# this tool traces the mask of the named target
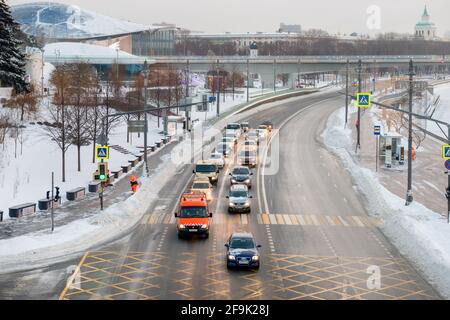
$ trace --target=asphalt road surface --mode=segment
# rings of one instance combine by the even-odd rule
[[[252,209],[251,214],[228,214],[226,196],[229,189],[229,173],[233,166],[231,162],[222,170],[211,207],[213,223],[209,239],[178,240],[173,214],[179,198],[192,179],[192,165],[187,165],[160,191],[159,198],[134,232],[123,240],[94,251],[87,252],[77,260],[43,269],[0,277],[0,298],[13,299],[207,299],[440,299],[439,295],[423,279],[387,240],[377,227],[382,222],[369,217],[349,175],[334,156],[327,151],[320,137],[329,115],[344,103],[336,93],[328,92],[288,100],[273,108],[263,108],[255,114],[243,115],[253,128],[268,119],[273,122],[275,130],[270,140],[261,143],[259,154],[260,165],[253,170]],[[225,243],[230,234],[236,231],[251,231],[261,247],[261,267],[259,271],[239,270],[227,270],[225,262]]]

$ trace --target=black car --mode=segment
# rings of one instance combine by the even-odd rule
[[[230,183],[231,185],[238,184],[242,184],[247,185],[248,188],[251,188],[252,184],[251,177],[253,174],[248,167],[244,166],[238,166],[233,168],[232,172],[230,174],[231,178],[230,179]]]
[[[250,233],[233,233],[230,237],[228,241],[225,245],[227,249],[226,262],[227,260],[227,268],[240,267],[255,269],[259,269],[260,265],[260,257],[258,249],[262,246],[256,244],[253,235]]]

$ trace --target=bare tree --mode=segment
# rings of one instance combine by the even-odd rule
[[[71,86],[71,95],[73,99],[67,113],[68,120],[72,125],[71,137],[72,139],[72,144],[77,147],[77,170],[81,172],[81,147],[89,144],[89,128],[90,124],[87,120],[88,113],[88,109],[90,101],[89,97],[91,84],[95,76],[93,69],[89,64],[83,63],[72,65],[70,77],[72,81]]]
[[[37,96],[33,87],[31,87],[29,92],[23,92],[18,94],[14,93],[11,99],[9,99],[5,105],[5,107],[10,108],[16,108],[20,110],[20,121],[23,122],[26,115],[37,112],[37,106],[38,100]]]
[[[58,146],[61,150],[62,164],[62,182],[66,182],[66,161],[65,156],[68,149],[72,142],[71,134],[72,128],[71,124],[67,120],[67,104],[70,100],[71,71],[69,65],[65,64],[56,67],[51,76],[50,82],[55,88],[56,92],[53,98],[53,104],[49,106],[48,110],[51,124],[46,126],[46,131],[48,135]]]

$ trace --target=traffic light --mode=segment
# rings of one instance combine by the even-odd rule
[[[446,190],[446,194],[445,195],[447,199],[450,199],[450,188],[447,187]]]
[[[57,202],[59,200],[60,196],[60,189],[59,187],[55,187],[56,191],[55,198],[54,196],[54,201]]]
[[[106,162],[102,162],[98,163],[98,176],[100,181],[105,182],[108,180],[108,166]]]

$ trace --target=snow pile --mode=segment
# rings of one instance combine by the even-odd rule
[[[328,120],[327,127],[322,135],[327,146],[342,159],[344,166],[351,174],[360,191],[364,196],[367,202],[367,208],[370,214],[385,220],[381,228],[403,255],[407,256],[419,270],[423,272],[431,284],[437,288],[444,297],[450,298],[450,258],[450,225],[438,214],[415,202],[406,208],[404,200],[393,194],[383,187],[374,173],[370,170],[362,167],[355,163],[347,149],[349,146],[351,130],[344,130],[344,109],[342,108],[332,114]]]

